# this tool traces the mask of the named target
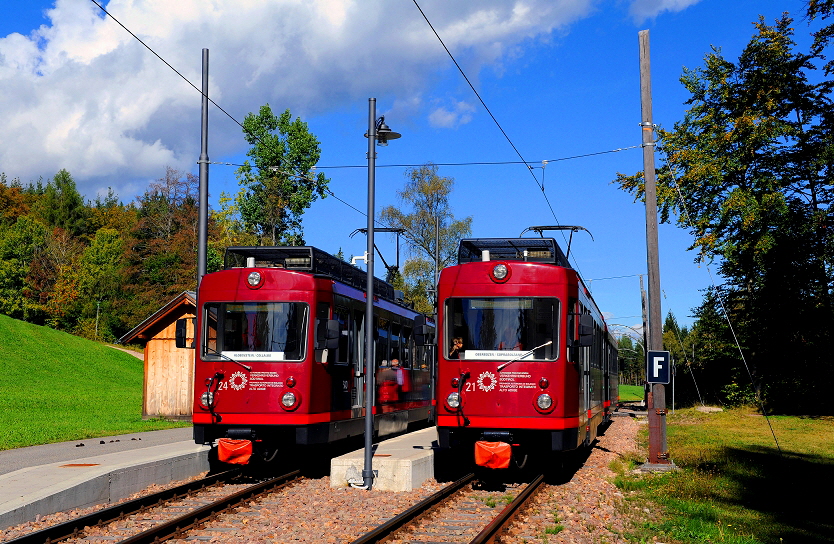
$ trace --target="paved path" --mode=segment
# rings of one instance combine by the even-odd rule
[[[192,427],[188,427],[87,439],[43,445],[0,451],[0,475],[15,471],[24,468],[58,462],[71,461],[81,458],[179,442],[193,440]]]
[[[141,352],[136,351],[116,346],[110,345],[107,346],[118,350],[119,350],[134,356],[135,357],[141,360],[144,360],[144,354]]]

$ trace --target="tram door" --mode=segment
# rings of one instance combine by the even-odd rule
[[[364,342],[365,338],[364,317],[364,312],[354,308],[350,331],[352,350],[352,373],[354,382],[352,390],[352,408],[355,416],[358,416],[365,404],[365,387],[364,364],[365,356]],[[371,377],[368,382],[373,384],[373,377]]]
[[[352,408],[353,369],[351,368],[350,341],[349,332],[351,328],[350,320],[351,316],[349,309],[338,303],[338,298],[333,313],[333,317],[339,324],[338,348],[327,353],[328,370],[331,377],[331,406],[332,410],[347,410]],[[329,309],[329,305],[325,303],[320,303],[321,319],[326,319]]]

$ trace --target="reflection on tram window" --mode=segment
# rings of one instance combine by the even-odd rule
[[[461,358],[471,358],[466,352],[483,351],[497,352],[530,350],[553,339],[552,344],[536,350],[527,360],[555,360],[558,353],[557,339],[559,307],[559,299],[549,298],[456,298],[447,300],[447,338],[462,338],[463,346],[454,351],[452,346],[447,346],[446,354],[454,353]]]
[[[302,303],[278,302],[250,302],[248,303],[211,303],[205,305],[206,325],[206,343],[204,347],[204,357],[209,359],[224,356],[237,360],[253,360],[272,361],[301,360],[305,356],[306,336],[307,305]]]

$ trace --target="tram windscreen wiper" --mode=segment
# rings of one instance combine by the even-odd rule
[[[517,361],[531,354],[538,349],[552,344],[552,340],[550,340],[545,343],[530,350],[517,357],[498,366],[497,369],[499,372],[504,368],[512,363]]]
[[[246,369],[247,371],[251,371],[251,367],[231,358],[212,348],[208,346],[204,346],[206,350],[211,352],[224,359],[239,365]]]

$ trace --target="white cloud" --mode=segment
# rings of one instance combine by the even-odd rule
[[[40,177],[49,178],[62,167],[70,171],[87,197],[110,185],[127,200],[142,181],[159,177],[167,165],[190,171],[199,153],[200,102],[198,93],[88,0],[58,0],[46,14],[49,22],[25,36],[15,33],[0,39],[0,120],[0,168],[11,178],[20,177],[23,182]],[[233,2],[214,0],[111,0],[105,8],[193,83],[199,85],[201,48],[208,47],[211,55],[210,96],[238,119],[266,102],[309,116],[338,108],[340,104],[375,94],[396,97],[395,106],[418,114],[433,74],[449,63],[447,55],[412,3],[380,0],[240,0]],[[476,76],[479,69],[516,53],[519,45],[530,39],[549,39],[550,33],[588,15],[595,0],[482,0],[478,2],[425,1],[420,4],[449,48],[465,62],[469,73]],[[469,121],[474,110],[470,104],[454,102],[431,113],[432,125],[453,128]],[[241,137],[215,137],[212,156],[241,150],[244,145]]]
[[[473,112],[475,111],[474,105],[461,101],[456,101],[451,108],[439,107],[433,110],[429,115],[430,126],[442,128],[455,128],[471,121]]]
[[[697,3],[701,0],[634,0],[631,5],[630,12],[635,21],[640,22],[653,18],[664,12],[676,12],[681,11],[692,5]]]

